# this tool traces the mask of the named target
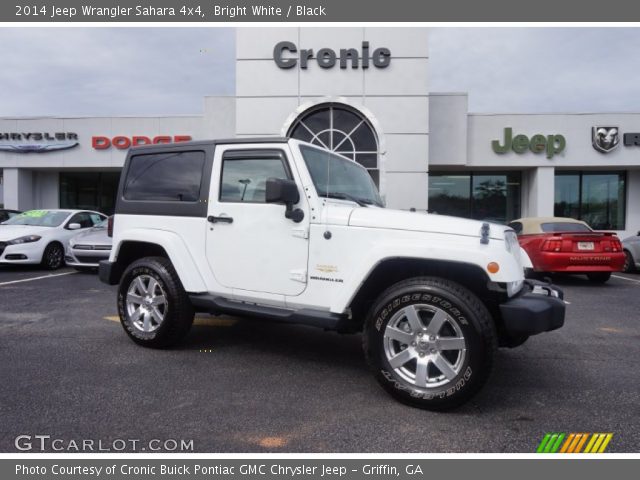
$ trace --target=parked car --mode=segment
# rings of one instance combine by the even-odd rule
[[[89,229],[103,221],[107,217],[99,212],[72,210],[33,210],[25,212],[6,221],[0,229],[0,263],[9,264],[39,264],[48,269],[54,270],[64,265],[64,246],[70,238],[82,230]]]
[[[65,258],[65,263],[80,271],[97,269],[99,265],[99,261],[108,259],[110,254],[112,243],[112,239],[108,234],[107,228],[109,219],[106,219],[97,225],[72,237],[69,241],[66,247]]]
[[[640,230],[637,235],[629,237],[623,240],[622,244],[624,249],[625,257],[624,272],[632,272],[640,268]]]
[[[539,217],[537,218],[523,218],[513,221],[508,225],[516,231],[520,244],[530,257],[535,272],[557,272],[586,274],[590,281],[597,283],[604,283],[609,280],[612,272],[622,271],[625,258],[620,240],[614,233],[594,231],[584,222],[570,218],[556,217]]]
[[[20,214],[21,212],[16,210],[4,209],[0,209],[0,223],[4,222],[15,216]]]

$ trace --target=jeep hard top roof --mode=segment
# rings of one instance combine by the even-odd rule
[[[158,149],[190,146],[197,147],[234,144],[247,144],[270,143],[285,143],[291,140],[287,137],[282,137],[274,136],[272,137],[258,137],[236,138],[202,140],[171,143],[151,144],[136,145],[130,148],[130,150],[136,151],[144,149]]]

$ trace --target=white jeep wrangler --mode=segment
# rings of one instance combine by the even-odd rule
[[[421,408],[444,409],[459,405],[476,393],[489,376],[496,346],[518,346],[531,335],[562,327],[565,309],[561,291],[543,282],[524,281],[523,269],[530,264],[513,231],[504,226],[465,219],[385,209],[368,171],[349,159],[299,141],[280,138],[203,141],[131,148],[121,176],[114,221],[109,228],[114,240],[110,259],[100,263],[100,280],[118,286],[118,308],[122,326],[134,342],[147,347],[166,347],[179,341],[188,333],[196,311],[310,325],[340,332],[363,332],[364,351],[368,362],[381,385],[397,399]]]

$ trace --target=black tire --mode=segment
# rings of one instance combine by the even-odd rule
[[[64,265],[64,248],[60,243],[56,242],[51,242],[44,250],[42,259],[41,264],[45,269],[50,270],[56,270],[60,268]]]
[[[366,359],[380,385],[395,398],[409,405],[430,410],[444,410],[454,408],[469,400],[488,379],[492,368],[494,353],[497,347],[497,334],[490,313],[478,298],[466,288],[449,280],[433,277],[418,277],[397,283],[383,292],[368,314],[365,322],[363,340]],[[436,327],[437,335],[428,334],[428,338],[415,336],[420,335],[419,328],[409,327],[409,317],[403,314],[415,307],[425,336],[437,311],[446,320],[439,323],[451,331],[458,330],[454,335],[463,337],[466,350],[451,353],[455,358],[448,357],[449,366],[457,367],[449,371],[450,378],[444,378],[445,373],[433,364],[438,355],[444,356],[440,349],[433,349],[420,342],[427,341],[440,342],[447,332]],[[409,378],[413,359],[395,369],[390,363],[389,356],[397,352],[398,347],[401,354],[405,349],[415,358],[414,379]],[[391,322],[396,328],[413,337],[412,345],[384,337]],[[418,362],[422,362],[422,371],[426,378],[423,385],[417,386]],[[429,372],[435,375],[435,380],[430,386]],[[431,316],[426,324],[424,317]],[[441,380],[437,380],[439,373]]]
[[[121,324],[125,331],[134,342],[145,347],[156,348],[164,348],[175,344],[182,340],[190,329],[194,318],[194,310],[178,276],[170,261],[163,257],[145,257],[134,262],[126,269],[122,276],[118,291],[118,308]],[[130,311],[136,304],[127,304],[127,297],[132,288],[143,296],[134,283],[138,277],[149,290],[152,278],[160,289],[154,287],[155,291],[162,294],[165,300],[164,304],[158,306],[158,311],[162,316],[162,320],[158,323],[148,309],[145,314],[136,318],[136,312],[143,307],[142,301],[132,315]],[[149,318],[149,327],[154,329],[145,331],[142,324]],[[145,309],[153,306],[145,304]]]
[[[628,250],[624,250],[625,256],[625,261],[624,265],[623,270],[626,273],[633,273],[635,270],[635,263],[633,258],[631,254]]]
[[[588,273],[587,276],[590,282],[597,284],[603,284],[607,282],[610,278],[611,276],[611,272],[591,272],[593,273]]]

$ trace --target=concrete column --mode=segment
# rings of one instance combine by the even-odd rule
[[[626,227],[624,231],[618,232],[622,239],[628,236],[635,235],[640,231],[640,170],[629,170],[627,173],[627,185],[626,222]]]
[[[19,168],[4,168],[4,205],[6,209],[29,210],[35,208],[33,194],[34,188],[32,171]]]
[[[555,167],[538,167],[530,172],[528,180],[528,197],[525,192],[525,200],[527,207],[527,216],[532,217],[553,216],[554,212],[554,201]]]

